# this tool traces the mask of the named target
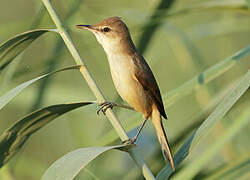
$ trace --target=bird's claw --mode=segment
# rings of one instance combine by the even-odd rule
[[[97,113],[99,116],[101,111],[105,116],[106,114],[106,112],[108,108],[112,108],[111,109],[114,107],[114,103],[110,102],[106,102],[99,104],[100,107],[97,111]]]
[[[135,144],[136,140],[135,136],[134,138],[123,141],[122,144],[128,145],[133,144]]]

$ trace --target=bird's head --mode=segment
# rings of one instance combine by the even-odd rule
[[[98,41],[104,48],[105,49],[109,47],[112,48],[119,45],[123,40],[128,41],[126,40],[130,40],[130,34],[128,29],[126,25],[121,19],[120,17],[112,17],[104,20],[99,23],[92,25],[77,25],[76,27],[78,28],[87,30],[93,33],[96,37]]]

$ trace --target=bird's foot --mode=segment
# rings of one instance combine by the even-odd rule
[[[106,112],[108,108],[112,108],[111,109],[115,106],[116,106],[116,104],[112,102],[107,102],[109,101],[99,104],[100,107],[97,111],[97,113],[99,116],[101,111],[105,116],[106,114]]]
[[[137,139],[135,136],[134,138],[123,141],[122,143],[127,145],[134,144],[135,144],[135,143]]]

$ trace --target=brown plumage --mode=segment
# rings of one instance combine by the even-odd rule
[[[151,118],[156,131],[157,136],[162,148],[163,154],[165,159],[169,159],[172,169],[175,170],[174,164],[167,138],[162,122],[161,116],[167,118],[164,108],[160,91],[154,76],[150,68],[144,58],[138,52],[135,47],[126,24],[118,17],[113,17],[106,19],[101,22],[94,25],[78,25],[77,27],[89,30],[95,35],[98,41],[103,47],[108,58],[111,73],[114,84],[121,98],[137,111],[142,113],[145,119]]]

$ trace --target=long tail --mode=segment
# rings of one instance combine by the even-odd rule
[[[161,117],[160,113],[157,108],[153,108],[152,115],[152,122],[155,128],[158,139],[162,149],[163,155],[166,161],[168,159],[173,171],[175,171],[175,167],[171,152],[170,148],[169,147],[167,137],[163,126]]]

